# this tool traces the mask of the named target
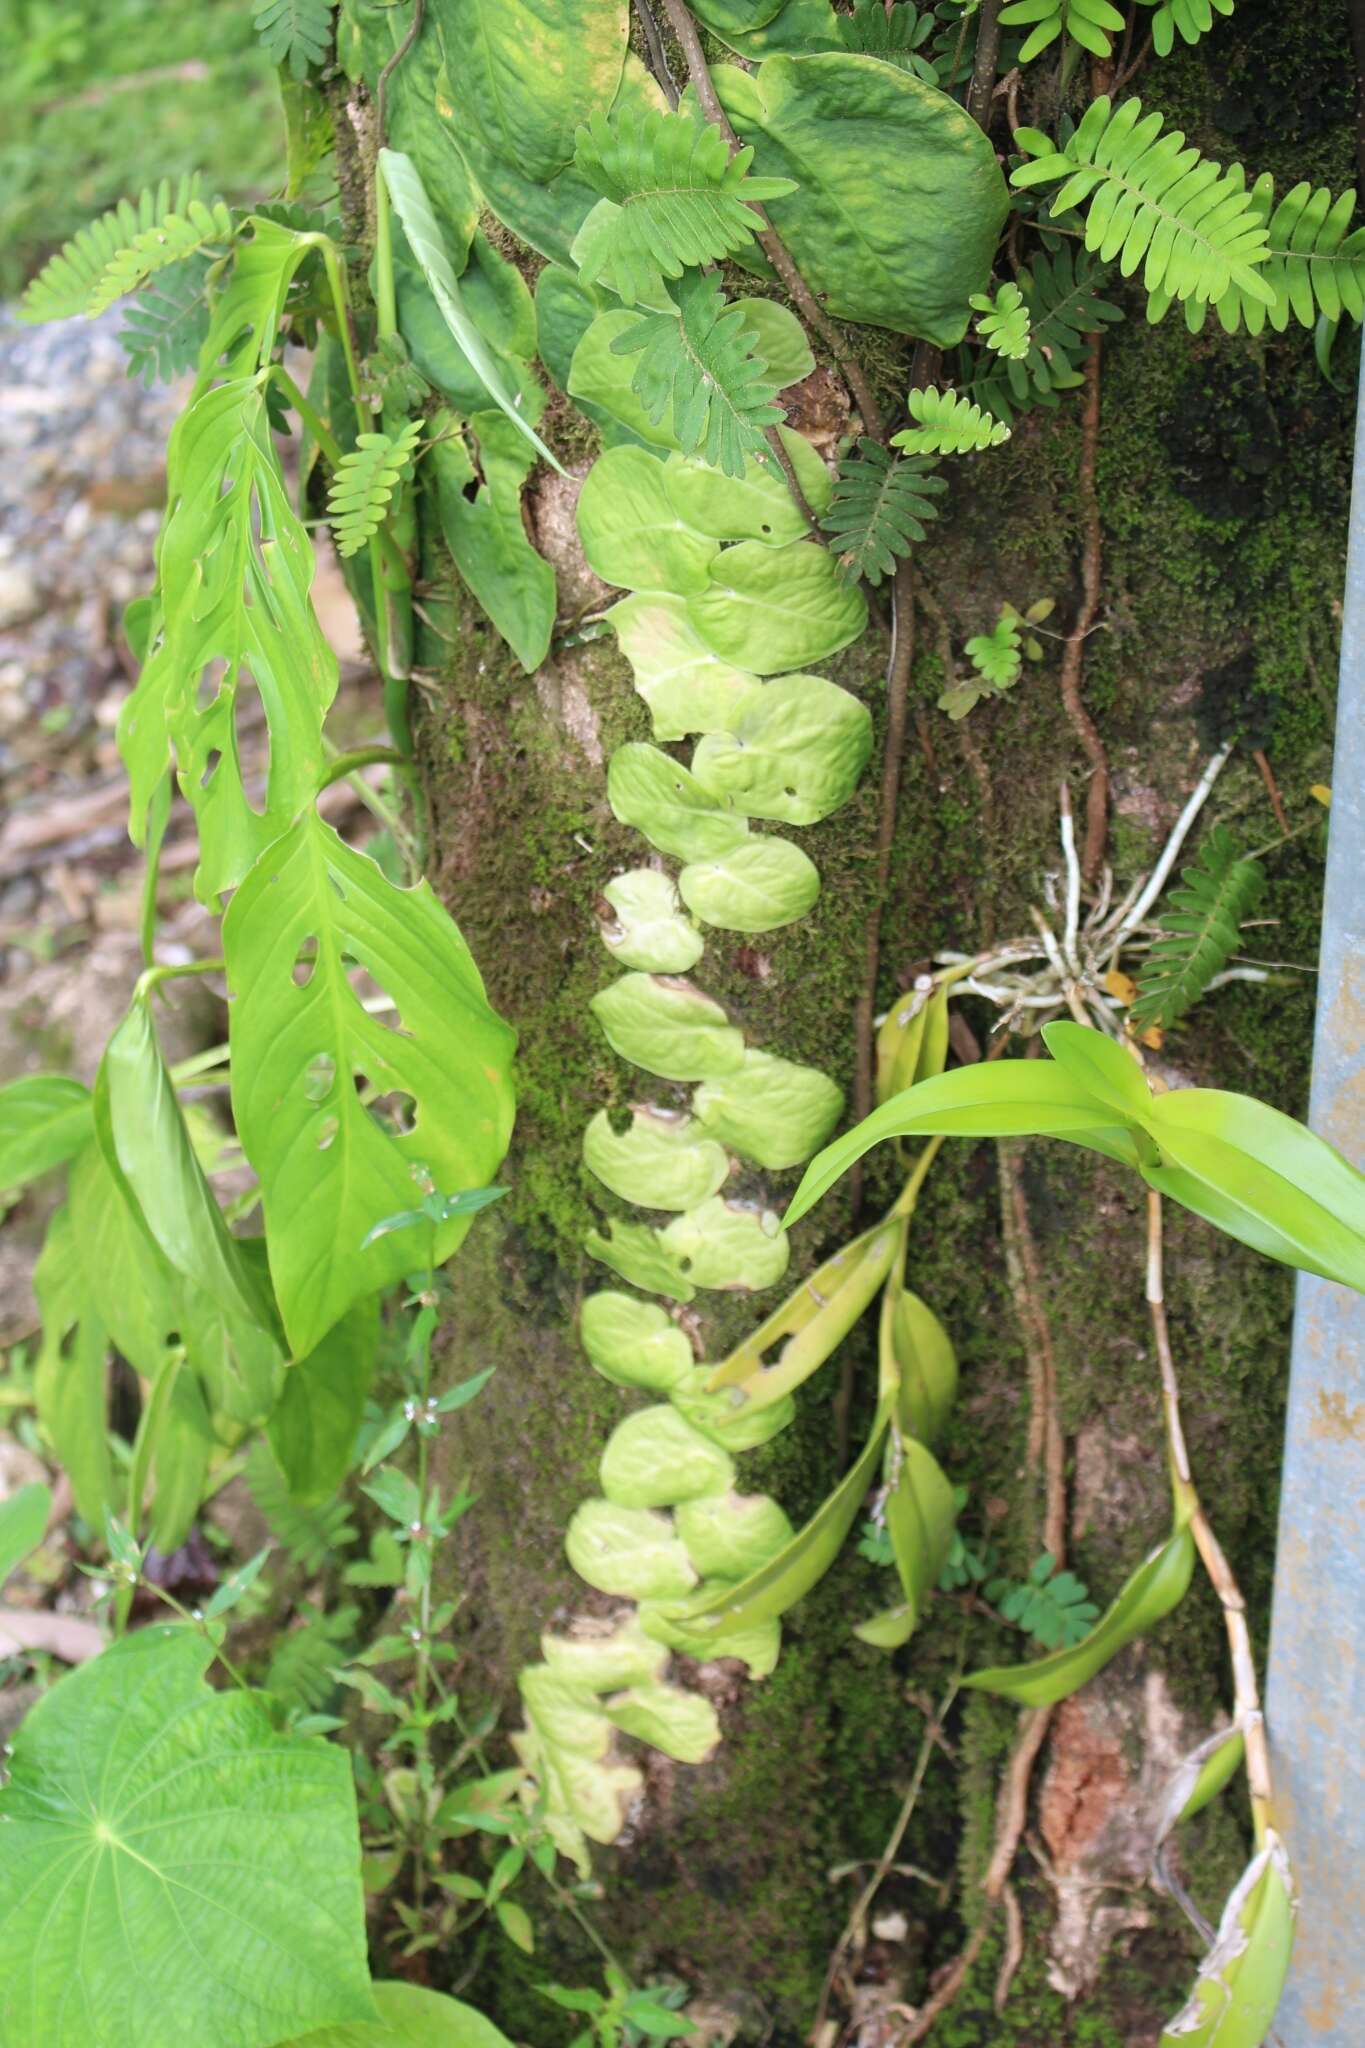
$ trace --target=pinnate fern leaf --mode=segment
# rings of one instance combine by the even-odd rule
[[[1237,947],[1240,923],[1254,905],[1263,885],[1263,869],[1255,859],[1239,857],[1227,828],[1219,825],[1211,832],[1193,865],[1182,870],[1182,885],[1171,892],[1160,919],[1161,934],[1148,955],[1138,978],[1138,995],[1129,1013],[1135,1027],[1174,1025],[1197,1001]]]
[[[264,1683],[266,1690],[287,1706],[315,1712],[327,1706],[337,1690],[332,1668],[345,1660],[353,1644],[360,1609],[352,1602],[327,1611],[303,1600],[296,1623],[276,1637]]]
[[[343,457],[332,479],[327,503],[336,550],[341,557],[353,556],[363,548],[382,523],[397,485],[410,466],[415,446],[421,432],[421,421],[409,420],[397,433],[371,432],[358,434],[355,448]]]
[[[677,312],[645,316],[612,342],[613,354],[640,354],[632,385],[650,418],[659,424],[671,412],[672,431],[684,454],[702,454],[707,462],[736,478],[743,475],[747,457],[766,450],[765,430],[780,423],[784,412],[773,402],[778,388],[763,359],[749,351],[750,334],[741,311],[727,304],[715,281],[693,269],[667,287]]]
[[[1057,406],[1057,393],[1078,387],[1083,381],[1080,366],[1091,335],[1123,317],[1122,309],[1100,297],[1097,288],[1106,275],[1104,268],[1083,250],[1075,253],[1069,241],[1053,254],[1039,253],[1029,267],[1019,269],[1017,280],[1030,320],[1030,340],[1023,358],[976,359],[975,374],[970,374],[970,358],[964,358],[963,392],[1007,424],[1030,405]]]
[[[893,436],[893,444],[911,454],[964,454],[999,445],[1009,438],[1009,426],[994,419],[979,406],[952,390],[916,389],[908,394],[907,406],[916,425]]]
[[[853,53],[869,55],[907,71],[936,87],[940,82],[938,67],[922,50],[937,25],[933,7],[918,8],[911,0],[903,0],[888,8],[882,0],[854,0],[852,14],[836,16],[834,25],[843,47]]]
[[[1124,18],[1108,0],[1011,0],[1011,4],[1000,10],[1001,25],[1013,27],[1031,25],[1031,31],[1020,48],[1018,61],[1026,65],[1052,44],[1064,33],[1094,56],[1105,59],[1113,55],[1109,35],[1124,28]]]
[[[268,56],[277,64],[287,64],[294,79],[303,80],[311,66],[321,65],[329,54],[332,32],[332,0],[260,0],[253,10],[253,26]]]
[[[232,232],[231,216],[221,201],[206,203],[199,197],[199,181],[195,176],[146,188],[135,202],[126,199],[78,232],[45,266],[24,292],[19,309],[21,319],[34,324],[102,310],[123,292],[135,289],[154,271],[182,257],[207,240],[226,239]]]
[[[598,109],[576,135],[576,166],[580,174],[618,209],[593,239],[590,256],[581,269],[583,281],[590,284],[607,268],[620,298],[630,306],[646,295],[656,277],[678,278],[686,267],[717,261],[746,246],[765,225],[753,206],[795,190],[790,179],[748,176],[754,150],[746,146],[730,157],[724,137],[709,123],[690,114],[624,108],[609,116]]]
[[[829,511],[821,521],[822,529],[833,536],[841,573],[849,582],[862,577],[875,586],[894,571],[896,560],[908,555],[913,544],[925,539],[925,523],[940,517],[934,498],[946,492],[946,483],[933,473],[933,459],[921,456],[894,457],[878,443],[863,437],[856,451],[841,462]]]
[[[128,374],[150,385],[158,380],[167,382],[195,367],[209,327],[209,310],[204,292],[210,259],[197,252],[168,267],[138,295],[126,312],[118,339],[128,358]]]
[[[313,1506],[296,1501],[290,1493],[287,1482],[267,1444],[258,1438],[247,1454],[245,1477],[250,1497],[272,1533],[289,1558],[309,1574],[316,1571],[354,1541],[357,1533],[346,1501],[339,1496]]]
[[[1142,4],[1156,6],[1152,24],[1153,46],[1159,56],[1171,54],[1177,32],[1186,44],[1193,45],[1213,27],[1215,14],[1230,18],[1234,11],[1235,0],[1142,0]]]
[[[1011,182],[1021,188],[1062,181],[1049,209],[1054,217],[1085,206],[1085,247],[1130,276],[1142,268],[1142,283],[1155,300],[1151,312],[1157,317],[1172,300],[1216,301],[1234,284],[1251,298],[1270,305],[1275,295],[1260,270],[1269,256],[1268,235],[1241,177],[1185,146],[1181,130],[1166,131],[1161,113],[1143,114],[1140,99],[1128,100],[1116,109],[1106,95],[1094,100],[1069,142],[1060,148],[1038,130],[1019,128],[1014,139],[1032,158],[1014,171]]]
[[[1030,310],[1017,283],[1007,283],[1000,286],[995,294],[973,294],[968,302],[981,316],[977,324],[977,333],[983,344],[995,354],[1013,360],[1025,359],[1030,352],[1031,330]]]
[[[1265,225],[1271,256],[1259,274],[1274,296],[1268,305],[1250,297],[1236,283],[1216,301],[1215,310],[1224,330],[1235,333],[1244,323],[1249,333],[1260,334],[1267,322],[1276,332],[1284,332],[1292,321],[1311,329],[1320,315],[1333,321],[1345,314],[1358,322],[1365,314],[1365,227],[1351,228],[1357,196],[1346,189],[1334,200],[1328,188],[1297,184],[1275,206],[1273,177],[1264,173],[1250,190],[1251,205]],[[1203,326],[1207,308],[1193,303],[1186,306],[1187,324],[1196,332]]]

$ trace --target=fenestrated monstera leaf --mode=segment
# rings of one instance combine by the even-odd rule
[[[244,1150],[260,1178],[274,1286],[293,1354],[305,1355],[354,1302],[393,1283],[429,1252],[437,1263],[449,1257],[470,1224],[468,1214],[433,1226],[426,1245],[401,1231],[366,1240],[375,1223],[408,1208],[430,1187],[448,1193],[487,1186],[507,1146],[514,1107],[508,1068],[514,1036],[488,1005],[480,976],[458,930],[425,883],[404,891],[389,883],[370,857],[351,850],[311,809],[265,854],[238,890],[224,920],[223,939],[230,988],[233,1107]],[[412,1098],[415,1121],[407,1130],[388,1127],[361,1101],[360,1085]],[[393,1030],[367,1011],[349,977],[358,965],[374,979],[398,1007]]]
[[[147,663],[119,718],[118,740],[131,783],[130,830],[141,844],[149,806],[173,747],[182,792],[195,810],[201,853],[195,888],[206,903],[240,882],[253,862],[313,797],[323,776],[321,724],[337,688],[337,662],[317,623],[309,597],[315,564],[309,537],[293,509],[270,435],[263,373],[231,379],[199,396],[175,425],[168,448],[168,515],[158,550],[161,587],[170,597]],[[266,714],[271,753],[263,801],[253,802],[245,789],[237,735],[237,699],[245,686],[255,686]],[[203,709],[198,696],[219,663],[224,667]]]
[[[197,1630],[158,1624],[129,1636],[63,1679],[33,1709],[15,1738],[10,1780],[0,1794],[5,1853],[0,1869],[0,1938],[13,1965],[0,1974],[0,2036],[48,2048],[161,2048],[188,2041],[200,2048],[267,2048],[315,2027],[372,2018],[352,1768],[344,1751],[313,1738],[278,1731],[261,1697],[236,1689],[213,1691],[201,1682],[213,1649]]]
[[[771,56],[752,75],[734,64],[714,67],[715,88],[742,142],[755,146],[755,170],[766,176],[792,176],[798,189],[771,204],[772,218],[807,280],[833,313],[951,347],[963,339],[970,317],[969,296],[986,288],[997,236],[1007,209],[1007,193],[992,145],[971,117],[945,93],[875,58],[848,52],[803,57]]]

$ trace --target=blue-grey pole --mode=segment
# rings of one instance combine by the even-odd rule
[[[1267,1692],[1267,1712],[1277,1802],[1302,1901],[1294,1960],[1277,2027],[1286,2048],[1361,2048],[1365,2041],[1365,1578],[1365,1296],[1305,1274],[1298,1279]],[[1365,1156],[1365,406],[1358,404],[1337,723],[1309,1123],[1356,1164]]]

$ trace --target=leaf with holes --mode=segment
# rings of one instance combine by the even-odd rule
[[[263,857],[238,890],[224,920],[223,939],[230,987],[233,1106],[244,1149],[261,1182],[273,1281],[294,1355],[306,1354],[355,1302],[393,1283],[409,1269],[412,1250],[403,1232],[363,1243],[374,1224],[430,1188],[473,1188],[489,1183],[511,1135],[511,1032],[489,1007],[477,969],[458,930],[425,883],[400,890],[310,810]],[[411,1097],[416,1123],[406,1130],[389,1127],[363,1101],[360,1088]],[[372,977],[397,1005],[396,1029],[369,1013],[350,977],[359,968]],[[470,1225],[467,1214],[434,1228],[433,1257],[448,1259]]]
[[[371,2017],[358,1834],[350,1765],[343,1751],[312,1739],[279,1732],[259,1694],[213,1691],[201,1682],[213,1649],[196,1630],[159,1624],[129,1636],[62,1680],[33,1709],[15,1739],[10,1781],[0,1793],[6,1852],[0,1875],[0,1937],[10,1958],[23,1958],[0,1982],[0,2035],[55,2048],[141,2048],[183,2039],[204,2048],[251,2048],[289,2040],[309,2028]]]
[[[338,554],[346,558],[360,551],[382,524],[399,483],[410,474],[415,445],[420,437],[422,422],[409,419],[396,433],[376,432],[357,434],[355,447],[345,455],[332,476],[328,497],[328,513]]]

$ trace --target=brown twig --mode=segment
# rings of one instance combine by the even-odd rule
[[[381,148],[387,142],[386,114],[386,95],[389,78],[402,62],[422,32],[425,0],[414,0],[413,16],[406,35],[382,69],[377,80],[375,92],[377,143]]]
[[[680,96],[679,90],[671,72],[656,18],[649,0],[634,0],[635,10],[640,21],[646,45],[650,69],[673,109],[678,107]]]
[[[835,323],[819,303],[762,207],[753,207],[765,223],[758,240],[791,299],[834,357],[870,435],[881,440],[885,431],[882,414],[864,372]],[[689,76],[704,115],[724,136],[733,152],[742,146],[717,95],[696,26],[685,0],[660,0],[687,63]]]
[[[979,20],[972,73],[965,100],[965,109],[984,131],[989,127],[1000,42],[1000,15],[1002,0],[983,0]]]
[[[1001,1896],[1006,1925],[1006,1942],[993,1996],[993,2008],[998,2016],[1002,2015],[1012,1981],[1023,1958],[1024,1948],[1023,1920],[1016,1893],[1008,1882],[1003,1888]]]
[[[988,1927],[988,1920],[984,1918],[973,1931],[963,1949],[944,1974],[937,1988],[919,2011],[910,2026],[896,2037],[896,2048],[909,2048],[925,2039],[943,2012],[953,2003],[983,1947]]]
[[[784,476],[790,495],[810,528],[813,537],[823,545],[828,546],[828,542],[819,529],[817,515],[807,499],[791,458],[776,426],[765,429],[765,438]]]
[[[1066,714],[1090,762],[1092,773],[1087,795],[1085,837],[1081,868],[1087,882],[1094,883],[1102,865],[1107,827],[1109,776],[1106,752],[1097,729],[1080,696],[1084,643],[1095,622],[1100,600],[1101,530],[1096,484],[1096,465],[1100,411],[1100,340],[1096,336],[1085,364],[1085,395],[1082,410],[1082,449],[1078,480],[1083,525],[1082,602],[1063,649],[1060,688]]]
[[[1057,1374],[1050,1328],[1043,1306],[1041,1271],[1028,1214],[1019,1161],[1020,1146],[998,1142],[1001,1189],[1001,1213],[1007,1266],[1016,1313],[1025,1334],[1028,1351],[1031,1401],[1027,1457],[1029,1469],[1036,1471],[1041,1460],[1045,1473],[1043,1548],[1063,1563],[1066,1523],[1064,1442],[1057,1410]]]
[[[1265,751],[1260,748],[1254,748],[1252,754],[1266,788],[1277,823],[1282,833],[1287,834],[1291,831],[1278,785]]]

